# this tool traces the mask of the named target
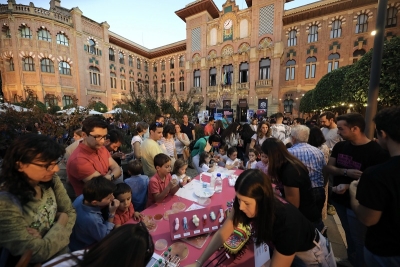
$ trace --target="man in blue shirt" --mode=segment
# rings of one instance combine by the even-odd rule
[[[308,169],[312,187],[312,190],[315,197],[317,208],[321,213],[325,201],[324,178],[322,170],[326,164],[323,152],[317,148],[308,144],[307,142],[309,137],[310,130],[307,126],[301,125],[297,125],[292,128],[291,133],[291,139],[293,146],[287,150],[300,160]]]
[[[77,215],[76,222],[71,235],[69,247],[71,251],[81,250],[90,246],[102,240],[114,227],[114,219],[115,213],[119,206],[120,202],[116,199],[114,199],[113,192],[115,189],[115,184],[102,176],[98,176],[93,178],[84,185],[83,192],[73,203]],[[108,216],[107,220],[104,219],[102,213],[102,209],[108,207]]]

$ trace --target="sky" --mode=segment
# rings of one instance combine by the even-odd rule
[[[106,21],[110,26],[109,30],[149,49],[156,48],[186,39],[186,23],[176,15],[175,11],[182,9],[193,0],[132,0],[128,1],[116,0],[111,1],[105,0],[61,0],[61,6],[69,9],[77,6],[83,13],[83,15],[99,23]],[[33,2],[36,7],[41,7],[48,10],[50,0],[38,0],[34,1],[24,0],[16,0],[17,4],[29,5],[29,2]],[[294,0],[284,5],[286,10],[318,1],[316,0]],[[245,0],[235,0],[240,10],[247,8]],[[222,6],[227,0],[213,0],[217,7],[222,11]],[[0,0],[0,3],[5,4],[7,0]]]

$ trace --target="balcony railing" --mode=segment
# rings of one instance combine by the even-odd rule
[[[218,86],[208,86],[207,89],[208,94],[209,93],[213,93],[218,91]]]
[[[196,94],[202,94],[202,88],[200,87],[192,87],[191,89],[191,93]]]
[[[236,88],[238,90],[249,90],[250,86],[249,88],[249,82],[244,82],[246,83],[237,83]]]
[[[256,88],[263,87],[272,87],[273,85],[273,84],[272,80],[268,79],[263,79],[265,80],[257,80],[255,83]]]
[[[72,23],[72,19],[70,16],[61,14],[61,13],[51,11],[38,7],[32,7],[32,6],[16,4],[17,5],[13,5],[13,9],[11,11],[15,13],[21,13],[30,14],[47,18],[54,19],[63,23],[71,25]],[[0,5],[0,13],[6,13],[10,12],[8,5]]]

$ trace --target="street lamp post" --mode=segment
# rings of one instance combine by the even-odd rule
[[[366,113],[366,126],[365,133],[368,138],[372,139],[374,135],[374,124],[372,120],[375,115],[377,111],[377,104],[379,92],[379,87],[381,67],[383,52],[384,32],[385,28],[387,8],[387,4],[388,0],[379,0],[378,6],[378,10],[376,24],[376,34],[374,40],[373,56],[372,60],[370,76],[370,80],[368,96],[368,101]]]

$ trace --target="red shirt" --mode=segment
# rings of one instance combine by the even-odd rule
[[[156,203],[155,199],[153,195],[154,194],[158,194],[162,192],[168,185],[171,181],[172,179],[171,174],[166,175],[164,181],[162,181],[157,172],[155,175],[150,178],[148,188],[148,198],[147,207],[151,206],[152,204]]]
[[[210,124],[208,122],[204,128],[204,134],[207,136],[209,136],[213,134],[214,132],[214,127]]]
[[[128,210],[124,211],[122,211],[118,209],[116,211],[114,219],[114,224],[117,225],[122,225],[124,224],[134,216],[135,211],[132,203],[130,203]]]
[[[110,154],[104,146],[97,150],[94,150],[88,146],[82,143],[81,142],[71,155],[68,160],[66,169],[69,180],[74,189],[77,197],[82,194],[84,183],[82,180],[91,175],[96,171],[102,175],[106,175],[109,169],[109,162]]]

